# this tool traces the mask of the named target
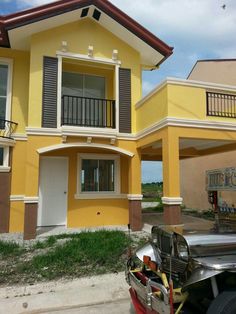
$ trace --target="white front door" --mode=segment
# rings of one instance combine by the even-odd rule
[[[67,158],[61,157],[42,157],[40,163],[40,172],[39,195],[39,202],[38,215],[37,226],[45,226],[66,225],[67,217],[67,201],[68,179],[68,162]]]

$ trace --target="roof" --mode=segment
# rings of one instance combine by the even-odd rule
[[[139,51],[144,61],[149,61],[149,65],[158,65],[173,53],[173,48],[169,46],[130,17],[107,0],[61,0],[5,16],[0,16],[0,47],[4,47],[23,50],[27,50],[27,37],[33,34],[46,29],[47,25],[44,21],[50,19],[50,27],[55,27],[62,24],[87,17],[93,18],[97,22],[106,27],[117,36],[121,38]]]

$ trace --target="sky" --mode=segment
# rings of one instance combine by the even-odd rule
[[[170,46],[174,47],[174,54],[164,62],[157,71],[147,71],[143,73],[143,94],[146,94],[163,80],[167,77],[171,77],[186,78],[197,60],[201,59],[236,58],[236,42],[235,38],[236,20],[236,0],[138,0],[134,1],[126,0],[109,0],[114,4],[141,24]],[[51,2],[50,0],[0,0],[0,14],[2,15],[39,5]],[[162,163],[144,162],[142,169],[142,177],[144,182],[162,181]]]

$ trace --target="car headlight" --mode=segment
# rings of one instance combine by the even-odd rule
[[[189,255],[188,252],[188,247],[186,243],[182,241],[178,241],[177,244],[177,248],[179,257],[183,259],[187,260]]]

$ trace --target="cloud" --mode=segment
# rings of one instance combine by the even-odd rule
[[[16,4],[17,2],[18,7],[23,6],[27,6],[32,7],[46,4],[51,2],[55,2],[57,0],[16,0]],[[9,0],[5,0],[7,1]]]
[[[158,78],[160,71],[164,69],[164,73],[168,76],[172,75],[185,77],[197,59],[202,58],[230,58],[235,57],[236,45],[236,41],[232,39],[235,31],[236,19],[236,1],[232,0],[225,0],[226,8],[225,10],[221,7],[223,2],[219,0],[155,0],[137,1],[115,0],[110,1],[131,16],[159,37],[170,45],[174,47],[174,53],[172,57],[162,64],[159,71],[156,71]]]

